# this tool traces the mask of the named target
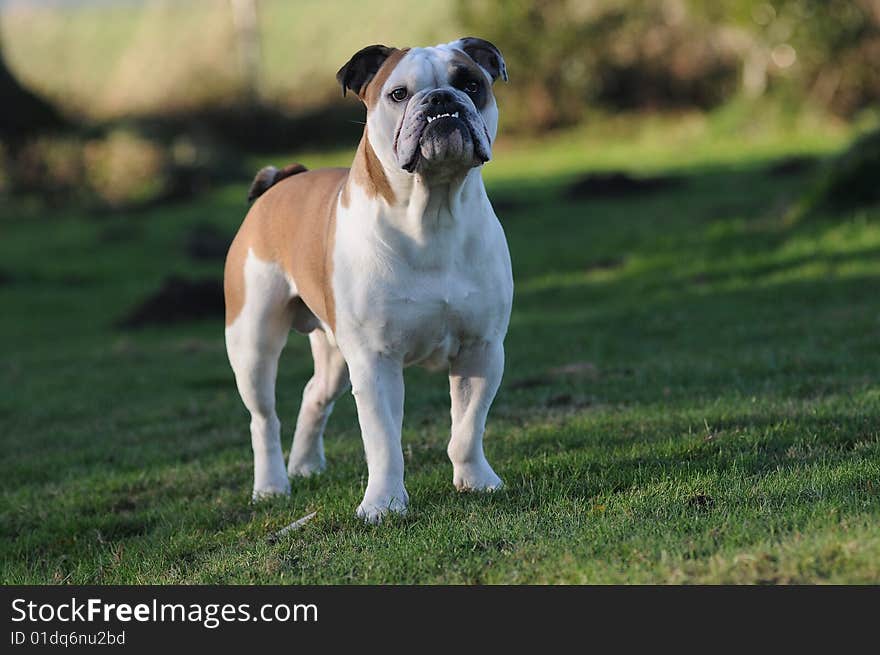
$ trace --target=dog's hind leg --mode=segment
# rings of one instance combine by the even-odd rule
[[[348,368],[345,361],[337,347],[329,341],[324,331],[316,328],[309,335],[314,362],[314,373],[304,390],[288,465],[288,473],[292,476],[309,476],[322,470],[325,465],[323,442],[323,432],[335,402],[350,386]]]
[[[246,291],[244,306],[237,317],[226,329],[226,346],[240,395],[251,416],[250,429],[254,460],[254,475],[253,498],[257,499],[264,496],[289,493],[290,488],[280,442],[280,422],[276,413],[275,394],[278,360],[287,340],[293,318],[290,300],[291,292],[290,284],[278,266],[249,257],[244,267]]]

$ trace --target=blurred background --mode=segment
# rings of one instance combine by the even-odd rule
[[[647,119],[665,118],[663,129],[686,126],[693,138],[736,133],[746,137],[778,130],[835,130],[875,122],[880,89],[880,0],[644,0],[501,0],[404,2],[238,0],[7,0],[0,3],[0,137],[3,141],[0,187],[4,193],[37,192],[41,196],[121,207],[194,194],[220,180],[241,174],[235,163],[241,153],[322,149],[356,144],[362,111],[356,102],[343,101],[333,74],[352,52],[370,41],[394,45],[431,44],[474,33],[497,43],[507,58],[513,82],[500,88],[503,141],[533,138],[575,128],[639,130]]]

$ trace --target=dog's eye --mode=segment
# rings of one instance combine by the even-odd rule
[[[394,102],[399,102],[405,100],[408,94],[406,87],[399,87],[391,90],[390,96]]]
[[[467,93],[472,94],[477,93],[479,89],[479,85],[478,82],[472,80],[465,83],[464,89]]]

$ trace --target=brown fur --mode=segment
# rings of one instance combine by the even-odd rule
[[[352,167],[349,182],[343,189],[342,198],[342,203],[344,207],[349,207],[349,185],[355,183],[361,187],[369,198],[380,196],[390,205],[395,204],[396,200],[392,187],[379,160],[369,142],[366,129],[358,147]]]
[[[278,263],[295,282],[298,297],[290,301],[294,327],[305,333],[317,326],[315,316],[335,330],[335,308],[332,285],[332,260],[335,232],[337,202],[341,196],[343,206],[349,206],[350,184],[356,184],[363,188],[368,197],[381,197],[390,204],[395,203],[395,196],[383,168],[370,144],[365,129],[351,169],[321,169],[309,172],[301,164],[292,164],[279,171],[269,166],[259,172],[252,185],[250,195],[258,199],[251,208],[234,239],[227,256],[224,281],[227,327],[237,318],[245,303],[244,265],[249,251],[262,261]],[[370,110],[378,101],[382,86],[408,49],[393,50],[360,96]]]
[[[278,263],[293,280],[302,303],[318,318],[335,330],[335,309],[332,287],[332,258],[335,233],[336,207],[340,192],[348,177],[348,169],[337,168],[304,172],[285,179],[271,187],[251,208],[231,245],[226,262],[224,284],[226,303],[226,324],[230,325],[242,310],[245,300],[244,264],[250,250],[261,261]],[[302,312],[295,298],[291,307],[294,313],[294,326],[305,331],[315,323],[307,316],[295,315]]]

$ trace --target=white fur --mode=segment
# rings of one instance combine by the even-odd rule
[[[387,91],[403,83],[419,91],[447,86],[447,64],[453,45],[413,49],[399,62],[383,89],[379,103],[368,115],[368,137],[399,201],[392,207],[379,197],[368,197],[361,187],[351,187],[348,207],[337,206],[332,285],[336,310],[336,333],[316,331],[310,335],[316,370],[305,391],[287,472],[283,467],[277,418],[274,409],[274,384],[277,360],[289,328],[289,318],[267,315],[266,307],[282,293],[295,294],[295,286],[276,268],[249,258],[246,269],[246,301],[241,316],[226,330],[229,353],[243,400],[253,415],[251,426],[255,458],[254,496],[287,490],[287,475],[309,475],[324,468],[322,432],[334,400],[347,388],[349,377],[356,402],[369,473],[366,491],[357,513],[367,521],[377,521],[388,511],[404,512],[409,500],[405,487],[401,435],[404,396],[403,367],[414,364],[449,368],[452,424],[448,453],[453,465],[453,483],[460,490],[495,490],[502,484],[484,456],[482,441],[488,411],[499,385],[504,367],[503,341],[508,327],[514,287],[506,238],[487,197],[479,168],[456,170],[429,180],[402,170],[396,163],[391,143],[403,109],[386,102]],[[493,142],[497,131],[497,109],[492,93],[481,117]],[[268,326],[263,339],[251,339],[255,324]]]
[[[293,319],[288,303],[297,293],[296,285],[277,264],[262,262],[250,250],[245,263],[245,304],[236,320],[226,328],[226,346],[240,395],[251,416],[251,434],[254,457],[254,500],[269,495],[289,493],[288,475],[307,477],[324,469],[323,431],[335,402],[349,387],[347,365],[330,337],[329,326],[309,333],[315,370],[304,391],[289,461],[285,467],[281,449],[280,423],[275,410],[275,389],[278,359],[289,335]]]
[[[503,340],[508,326],[513,288],[509,255],[503,231],[489,204],[479,173],[474,169],[459,187],[432,189],[414,183],[408,208],[392,209],[380,202],[353,198],[350,210],[339,208],[333,278],[337,310],[336,340],[349,366],[359,414],[370,475],[366,494],[358,512],[373,521],[388,509],[403,509],[407,502],[400,439],[403,408],[402,368],[407,365],[450,366],[453,428],[449,451],[454,467],[454,482],[458,488],[477,490],[498,488],[500,480],[486,461],[481,445],[487,412],[500,382],[503,366]]]
[[[296,292],[295,287],[278,265],[260,261],[251,251],[246,259],[244,269],[246,293],[244,306],[235,321],[225,331],[227,350],[241,398],[251,415],[251,438],[254,457],[254,498],[281,493],[289,493],[290,488],[281,450],[280,423],[275,410],[275,387],[278,359],[287,340],[293,318],[285,310],[288,301]]]

